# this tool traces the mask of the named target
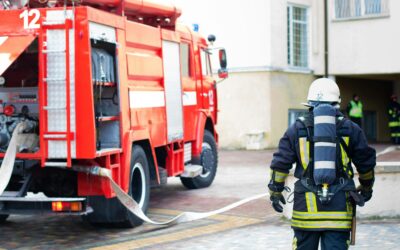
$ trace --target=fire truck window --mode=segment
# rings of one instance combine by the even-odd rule
[[[190,49],[189,44],[185,43],[181,43],[183,44],[180,44],[180,50],[181,68],[181,73],[182,77],[190,77]]]
[[[212,74],[210,60],[209,54],[204,50],[201,50],[201,59],[202,71],[202,75],[207,76],[211,76]]]
[[[35,39],[29,47],[16,59],[4,73],[1,77],[5,78],[4,79],[4,83],[3,87],[38,87],[38,78],[39,72],[38,67],[38,39]]]

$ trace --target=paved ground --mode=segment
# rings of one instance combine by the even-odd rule
[[[171,228],[160,228],[149,225],[145,225],[131,230],[124,230],[112,228],[103,229],[95,228],[82,222],[80,218],[64,216],[12,216],[6,224],[0,226],[0,249],[119,249],[259,249],[291,249],[292,233],[288,222],[272,211],[267,199],[261,199],[227,213],[196,222],[179,225]],[[268,172],[267,166],[272,156],[272,151],[252,152],[230,151],[222,151],[220,155],[220,167],[214,184],[209,188],[201,190],[186,190],[180,183],[179,179],[170,179],[168,184],[165,188],[152,190],[151,207],[149,215],[154,219],[165,220],[177,214],[181,211],[207,211],[218,208],[254,194],[266,192],[266,183]],[[391,220],[375,222],[362,221],[358,224],[357,245],[351,249],[397,249],[400,242],[400,222]],[[400,153],[393,153],[381,160],[400,160]]]

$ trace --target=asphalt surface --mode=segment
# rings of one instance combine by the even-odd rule
[[[113,228],[96,228],[81,221],[80,217],[62,216],[11,216],[7,222],[0,226],[0,249],[208,249],[290,249],[293,235],[288,221],[271,209],[268,200],[264,198],[253,202],[220,215],[198,221],[182,224],[169,228],[152,226],[147,224],[130,230]],[[272,156],[272,151],[221,151],[219,169],[215,181],[211,187],[199,190],[186,190],[177,178],[170,178],[167,186],[161,189],[152,189],[149,216],[156,220],[165,220],[184,211],[207,211],[219,208],[249,196],[266,192],[266,183],[268,179],[268,166]],[[357,245],[350,249],[398,249],[400,242],[400,222],[395,220],[386,221],[360,221],[358,225],[357,240]],[[394,152],[383,160],[400,160],[400,153]]]

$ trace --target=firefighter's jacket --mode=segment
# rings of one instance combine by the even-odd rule
[[[391,101],[388,107],[389,123],[389,127],[391,128],[400,126],[399,115],[400,109],[400,105],[398,102],[392,101]]]
[[[306,126],[303,122],[297,120],[293,125],[289,127],[279,143],[278,151],[274,153],[271,165],[271,179],[269,187],[272,191],[276,191],[281,192],[284,188],[285,180],[293,164],[296,163],[294,175],[299,180],[295,183],[293,213],[292,218],[292,228],[303,230],[319,231],[322,230],[342,230],[346,231],[351,229],[351,222],[353,214],[353,209],[350,201],[348,192],[343,190],[336,193],[328,204],[323,205],[319,200],[314,192],[310,192],[301,187],[300,179],[304,178],[307,168],[312,168],[312,143],[310,143]],[[374,149],[368,146],[367,141],[364,134],[360,128],[348,119],[343,118],[341,126],[337,126],[337,135],[341,137],[348,147],[344,148],[342,145],[337,146],[338,164],[342,169],[353,184],[353,171],[350,163],[353,162],[359,174],[360,183],[364,185],[372,185],[374,180],[374,168],[376,164],[376,153]],[[341,120],[343,115],[338,111],[337,116]],[[309,112],[310,118],[313,112]]]

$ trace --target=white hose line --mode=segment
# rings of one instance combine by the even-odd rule
[[[110,182],[113,190],[122,204],[137,217],[146,222],[151,224],[169,226],[181,223],[198,220],[223,213],[252,201],[269,196],[269,194],[267,193],[260,194],[249,197],[219,209],[207,212],[184,212],[175,217],[170,220],[162,222],[154,221],[147,217],[135,200],[121,189],[114,181],[111,176],[111,171],[107,169],[98,167],[93,167],[89,170],[91,174],[101,176],[107,178]],[[23,131],[25,123],[21,122],[16,127],[14,131],[7,150],[3,159],[0,170],[0,196],[2,195],[10,180],[12,173],[15,161],[18,145],[18,136]],[[376,154],[377,157],[399,149],[400,147],[396,146],[391,146]],[[391,163],[387,165],[393,164]]]
[[[270,195],[267,193],[255,195],[244,199],[224,207],[213,211],[205,212],[184,212],[171,219],[167,221],[161,222],[155,221],[147,217],[135,200],[121,189],[114,181],[111,176],[111,171],[107,169],[98,167],[93,167],[90,171],[90,173],[96,175],[101,176],[106,178],[110,181],[112,188],[115,193],[117,197],[124,206],[136,216],[142,220],[148,223],[156,225],[165,226],[171,226],[176,224],[188,222],[198,220],[219,214],[223,213],[240,206],[255,200],[265,197]],[[377,156],[382,155],[396,150],[399,148],[396,146],[391,146],[377,154]]]
[[[0,172],[0,196],[1,196],[8,185],[11,178],[15,161],[19,140],[18,138],[20,134],[24,129],[25,128],[25,124],[24,122],[20,122],[15,128],[10,141],[6,152],[1,165]]]
[[[394,161],[392,162],[377,162],[376,165],[378,167],[399,167],[400,165],[400,161]]]
[[[142,220],[148,223],[156,225],[160,225],[171,226],[177,224],[198,220],[205,218],[225,212],[242,205],[254,200],[262,198],[267,196],[267,193],[253,196],[249,197],[219,209],[213,211],[205,212],[184,212],[175,217],[170,220],[162,222],[154,221],[147,217],[136,202],[117,185],[114,181],[110,179],[112,187],[118,198],[124,206],[136,216]]]
[[[250,197],[231,204],[220,209],[208,212],[184,212],[172,219],[167,221],[161,222],[154,221],[147,217],[135,200],[121,189],[113,180],[111,176],[111,171],[107,169],[99,167],[83,168],[78,167],[74,170],[83,171],[95,175],[107,178],[110,182],[113,190],[116,194],[117,197],[124,206],[136,216],[145,222],[156,225],[162,225],[169,226],[177,224],[201,219],[222,213],[247,203],[251,201],[265,197],[269,195],[268,193],[261,194]],[[1,165],[0,172],[0,196],[2,195],[10,180],[13,170],[17,152],[20,133],[25,129],[25,123],[21,122],[16,126]]]
[[[398,146],[390,146],[388,147],[382,151],[376,154],[376,157],[378,157],[385,154],[395,151],[400,149],[400,147]]]
[[[110,180],[111,186],[117,197],[124,206],[136,216],[142,220],[148,223],[156,225],[165,226],[171,226],[176,224],[198,220],[219,214],[223,213],[240,206],[255,200],[265,197],[269,196],[269,193],[260,194],[249,197],[224,207],[213,211],[205,212],[184,212],[171,219],[167,221],[162,222],[154,221],[147,217],[135,200],[121,189],[114,181],[111,176],[111,171],[107,169],[98,167],[93,167],[90,173],[104,177]]]
[[[107,169],[98,167],[93,167],[90,172],[92,174],[102,176],[106,178],[110,181],[112,188],[115,193],[117,197],[124,206],[136,216],[142,220],[146,222],[151,224],[158,225],[170,226],[181,223],[193,221],[205,218],[226,212],[230,210],[245,204],[252,201],[265,197],[270,195],[267,193],[255,195],[244,199],[224,207],[213,211],[205,212],[184,212],[175,217],[170,220],[162,222],[154,221],[147,217],[135,200],[121,189],[114,181],[111,176],[111,171]],[[377,154],[377,156],[382,155],[396,150],[400,147],[395,146],[391,146]]]

